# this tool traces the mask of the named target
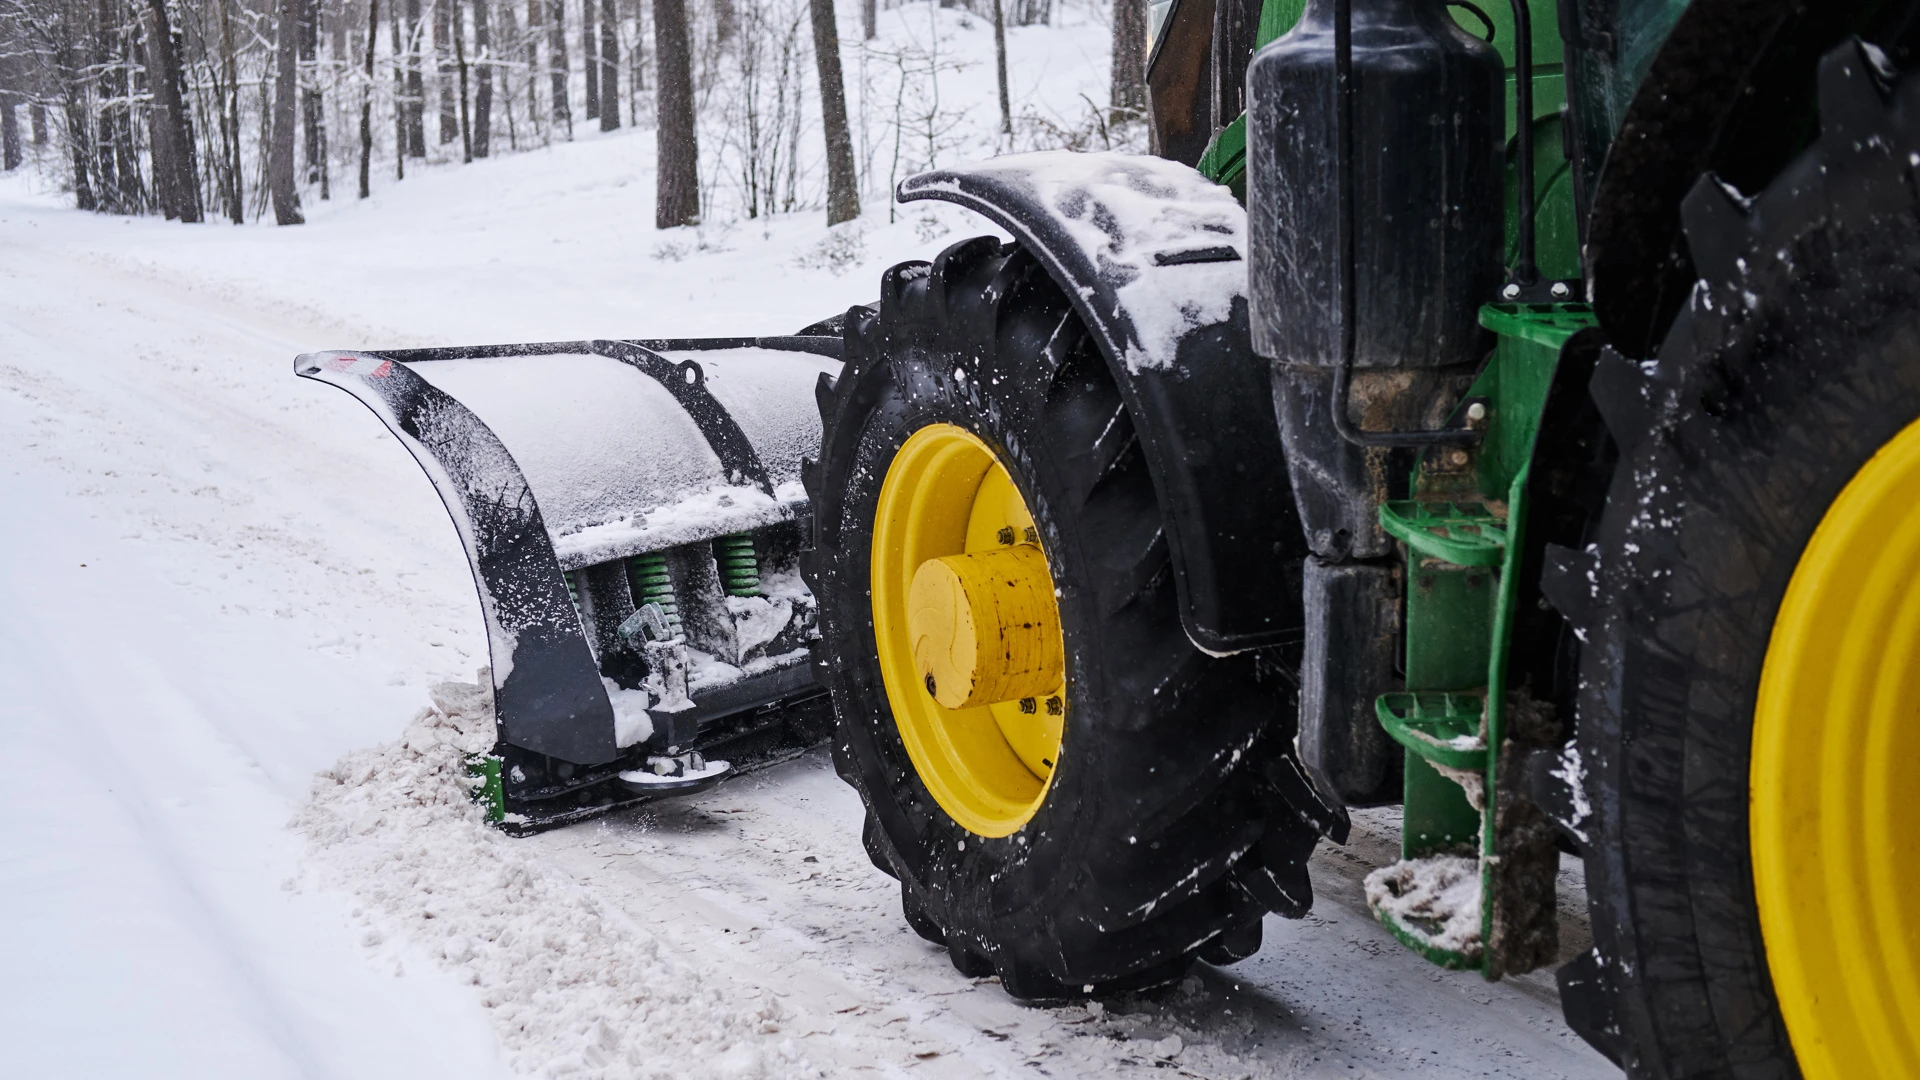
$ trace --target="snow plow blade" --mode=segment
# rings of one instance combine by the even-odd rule
[[[512,832],[536,831],[643,800],[698,790],[744,767],[779,760],[827,736],[832,708],[814,679],[806,648],[815,608],[796,567],[809,507],[799,480],[800,458],[817,452],[820,434],[812,390],[822,373],[838,374],[841,338],[814,335],[760,339],[608,340],[452,348],[310,353],[296,359],[296,374],[342,388],[373,411],[427,472],[456,527],[472,569],[488,634],[497,739],[494,757],[478,764],[495,817]]]

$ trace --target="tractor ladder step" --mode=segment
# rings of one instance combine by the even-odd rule
[[[1380,508],[1379,520],[1384,531],[1404,543],[1417,555],[1441,560],[1458,566],[1499,567],[1502,563],[1507,540],[1507,520],[1485,504],[1476,502],[1444,502],[1390,501]]]
[[[1488,753],[1483,727],[1484,696],[1476,693],[1452,692],[1393,692],[1378,697],[1374,710],[1380,723],[1394,740],[1421,759],[1455,770],[1485,771]]]

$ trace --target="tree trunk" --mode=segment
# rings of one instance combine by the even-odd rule
[[[202,218],[192,133],[185,110],[176,43],[166,8],[166,0],[146,0],[146,42],[153,106],[149,116],[155,187],[166,218],[198,223]]]
[[[80,73],[70,59],[71,47],[62,45],[59,65],[61,69],[64,111],[66,116],[66,134],[72,162],[72,183],[77,209],[91,212],[99,207],[91,182],[92,159],[94,155],[92,130],[88,113],[87,90]]]
[[[877,33],[877,0],[863,0],[862,9],[862,20],[863,38],[868,41],[875,40]]]
[[[205,202],[202,196],[200,165],[186,76],[184,58],[189,55],[187,40],[179,24],[168,27],[169,52],[172,59],[170,63],[171,99],[179,104],[177,131],[180,145],[178,174],[183,194],[182,220],[198,223],[205,219]]]
[[[696,137],[689,34],[684,0],[653,0],[657,76],[656,85],[657,187],[656,228],[698,224],[700,218]]]
[[[810,0],[810,10],[820,92],[828,171],[827,222],[830,227],[858,217],[860,209],[833,0]]]
[[[645,5],[643,0],[630,0],[633,13],[634,39],[629,55],[629,97],[630,123],[634,126],[639,126],[641,116],[640,97],[647,88],[645,75],[647,50],[646,46]]]
[[[373,142],[371,123],[372,115],[372,91],[379,19],[379,0],[369,0],[368,22],[364,61],[365,82],[363,86],[360,132],[361,152],[358,179],[358,198],[363,199],[370,197],[370,164]]]
[[[595,30],[597,0],[582,0],[582,39],[583,65],[585,73],[585,118],[591,120],[599,116],[600,109],[598,45]]]
[[[541,130],[541,119],[538,100],[538,82],[536,75],[539,69],[538,45],[541,7],[541,0],[527,0],[525,36],[523,40],[523,53],[527,72],[526,91],[528,118],[532,135],[538,137]],[[506,0],[508,16],[511,20],[511,0]],[[511,100],[507,110],[511,119]],[[508,28],[509,36],[512,32],[511,21]]]
[[[121,9],[109,0],[100,0],[95,27],[94,69],[103,84],[99,93],[106,100],[100,112],[98,136],[95,141],[96,161],[104,198],[101,208],[109,213],[138,214],[147,208],[146,191],[133,141],[131,106],[134,91],[129,74],[126,34],[116,19]]]
[[[29,105],[29,115],[32,143],[37,148],[44,147],[48,140],[48,129],[46,119],[46,110],[43,102],[35,100]]]
[[[734,0],[713,0],[714,26],[715,41],[723,46],[737,35],[738,15]]]
[[[404,169],[409,147],[409,109],[407,101],[401,13],[399,0],[391,0],[392,6],[389,16],[390,37],[394,80],[394,111],[396,142],[396,180],[404,180],[405,173]]]
[[[472,152],[474,157],[487,158],[490,152],[490,132],[492,120],[493,76],[491,31],[488,7],[489,0],[473,0],[475,54],[478,67],[473,119]]]
[[[317,72],[313,66],[318,57],[320,34],[320,0],[303,0],[299,61],[307,66],[301,99],[306,168],[305,177],[307,184],[319,184],[321,200],[330,199],[326,158],[327,154],[322,97],[317,84]]]
[[[611,131],[619,128],[619,88],[618,69],[619,47],[617,32],[619,23],[614,0],[601,0],[600,25],[600,77],[599,82],[601,131]]]
[[[178,218],[176,192],[177,174],[174,157],[178,142],[170,129],[170,114],[161,98],[165,94],[164,61],[152,25],[143,28],[143,44],[145,51],[145,73],[156,83],[147,116],[149,132],[148,147],[152,165],[151,174],[154,203],[168,221]],[[150,4],[140,5],[139,15],[151,21],[152,14]]]
[[[0,91],[0,167],[9,172],[19,167],[23,160],[23,151],[17,113],[17,105],[14,94],[9,91]]]
[[[236,52],[233,44],[230,0],[221,0],[222,69],[225,92],[222,108],[222,140],[227,157],[223,169],[227,178],[226,209],[229,220],[236,225],[244,223],[245,217],[243,166],[240,143],[240,112]]]
[[[1144,116],[1146,102],[1145,79],[1146,0],[1114,0],[1112,24],[1111,121],[1117,124]]]
[[[460,136],[458,112],[454,96],[456,72],[452,39],[452,14],[457,0],[433,0],[434,36],[434,52],[439,102],[438,140],[441,145],[448,144]]]
[[[424,132],[424,116],[425,94],[421,48],[421,21],[420,0],[407,0],[407,89],[407,156],[423,159],[426,155]]]
[[[996,67],[1002,134],[1012,136],[1010,97],[1009,90],[1003,0],[993,0],[993,19],[996,55]]]
[[[546,0],[549,4],[549,62],[552,69],[551,78],[552,118],[556,125],[564,125],[569,140],[572,134],[568,79],[569,65],[566,48],[564,0]]]
[[[279,0],[277,24],[277,68],[272,113],[269,176],[272,204],[277,225],[304,224],[295,177],[295,139],[297,80],[297,55],[300,20],[301,0]]]
[[[449,0],[452,40],[458,80],[458,120],[462,145],[463,163],[472,163],[473,151],[469,107],[469,70],[464,47],[464,16],[455,0]]]

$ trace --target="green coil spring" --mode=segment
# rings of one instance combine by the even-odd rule
[[[563,579],[577,615],[584,621],[585,617],[580,598],[576,571],[563,572]]]
[[[724,591],[731,596],[747,597],[760,595],[759,568],[753,537],[745,532],[720,537],[714,541],[715,556]]]
[[[671,576],[664,554],[659,552],[651,552],[628,558],[626,565],[627,575],[634,606],[640,608],[651,602],[658,605],[664,614],[671,632],[675,634],[680,632],[681,622]]]

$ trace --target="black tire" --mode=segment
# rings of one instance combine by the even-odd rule
[[[1302,915],[1311,899],[1303,863],[1317,836],[1280,802],[1261,772],[1269,753],[1292,742],[1290,667],[1267,656],[1209,657],[1193,647],[1180,628],[1154,487],[1115,383],[1101,355],[1046,272],[1021,248],[978,237],[949,247],[934,263],[904,263],[885,274],[879,310],[855,308],[847,323],[847,365],[838,381],[822,380],[823,458],[804,470],[815,513],[815,547],[802,562],[821,609],[817,662],[838,714],[835,764],[868,805],[870,851],[902,884],[904,909],[921,936],[944,943],[963,974],[998,974],[1009,993],[1027,1000],[1055,1000],[1148,987],[1177,979],[1205,946],[1224,937],[1221,960],[1239,954],[1268,909]],[[1060,767],[1035,817],[1010,837],[989,840],[964,830],[936,804],[907,757],[889,708],[877,661],[869,598],[871,532],[879,491],[893,457],[911,432],[936,421],[957,424],[982,437],[1008,467],[1034,515],[1058,587],[1070,686]]]
[[[1707,176],[1686,201],[1686,234],[1703,279],[1649,367],[1606,355],[1595,372],[1593,394],[1622,452],[1594,544],[1586,555],[1565,555],[1558,573],[1596,582],[1568,616],[1585,630],[1577,738],[1591,798],[1586,868],[1595,950],[1560,973],[1569,1022],[1635,1077],[1791,1078],[1800,1075],[1770,977],[1755,899],[1749,839],[1749,770],[1756,693],[1776,614],[1805,546],[1835,497],[1868,459],[1920,413],[1920,209],[1914,186],[1920,141],[1920,78],[1907,78],[1892,92],[1857,42],[1835,51],[1821,64],[1821,137],[1748,205]]]

